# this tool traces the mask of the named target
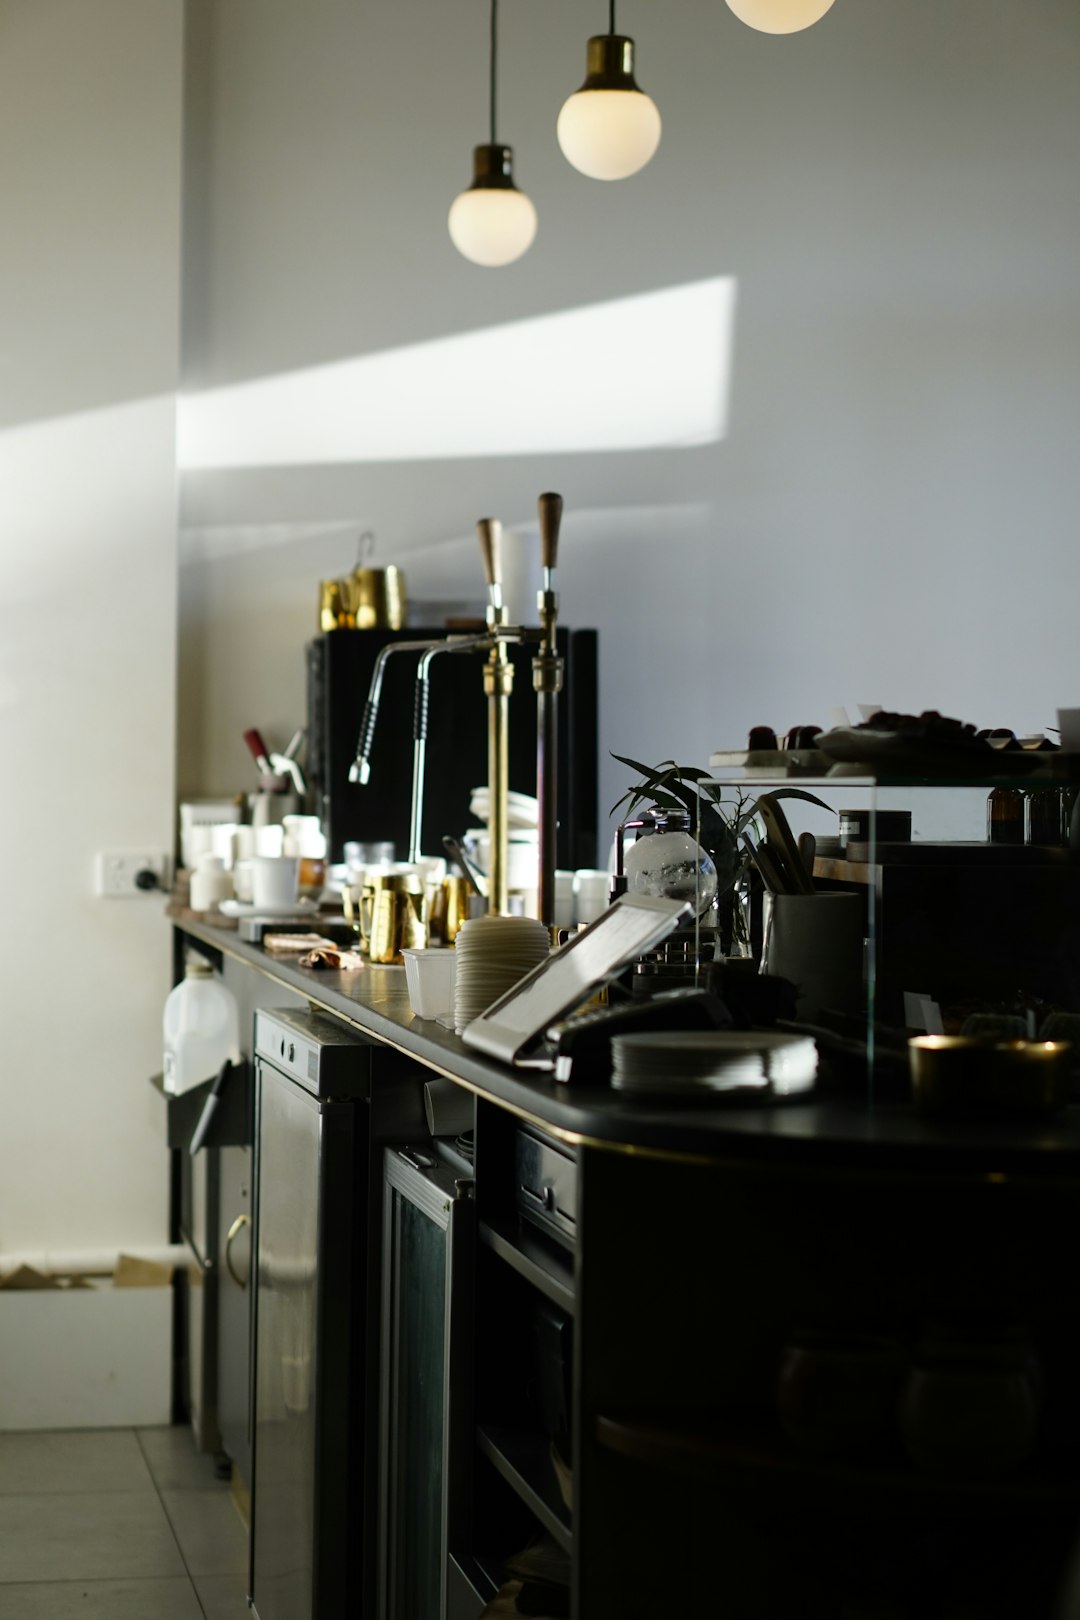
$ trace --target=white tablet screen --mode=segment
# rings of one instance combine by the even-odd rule
[[[603,915],[509,991],[463,1031],[465,1042],[512,1061],[515,1052],[584,1000],[629,961],[658,943],[691,915],[690,907],[679,901],[624,894]]]

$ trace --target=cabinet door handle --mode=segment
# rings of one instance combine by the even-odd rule
[[[553,1185],[549,1183],[544,1183],[539,1194],[524,1184],[519,1184],[519,1190],[524,1200],[543,1212],[552,1212],[555,1207],[555,1191]]]
[[[224,1259],[226,1268],[230,1276],[241,1290],[246,1290],[248,1280],[239,1276],[232,1263],[231,1248],[234,1240],[243,1228],[250,1225],[250,1216],[246,1213],[241,1213],[234,1220],[229,1228],[226,1238],[224,1252]]]

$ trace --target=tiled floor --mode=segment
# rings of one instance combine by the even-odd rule
[[[247,1534],[228,1484],[217,1480],[211,1458],[197,1454],[190,1431],[178,1428],[50,1433],[0,1433],[0,1620],[204,1620],[251,1620],[246,1601]]]

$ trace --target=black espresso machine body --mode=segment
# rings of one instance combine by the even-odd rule
[[[371,777],[366,787],[349,783],[349,770],[355,758],[360,722],[375,660],[387,643],[443,637],[446,629],[411,626],[403,630],[335,630],[321,634],[307,648],[309,785],[328,840],[328,860],[341,863],[345,841],[394,840],[399,858],[407,856],[410,822],[416,653],[405,653],[387,660],[371,760]],[[445,833],[459,835],[477,820],[468,812],[471,791],[487,782],[487,710],[482,671],[485,653],[441,655],[432,662],[421,845],[424,854],[440,855]],[[557,635],[566,670],[559,706],[557,865],[562,869],[597,866],[597,631],[559,628]],[[536,792],[536,701],[531,668],[533,645],[508,647],[515,674],[510,704],[510,789],[533,796]]]

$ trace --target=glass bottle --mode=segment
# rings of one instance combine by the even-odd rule
[[[1059,847],[1065,842],[1065,832],[1062,794],[1059,788],[1044,788],[1028,791],[1025,796],[1026,804],[1025,842],[1029,845]]]

